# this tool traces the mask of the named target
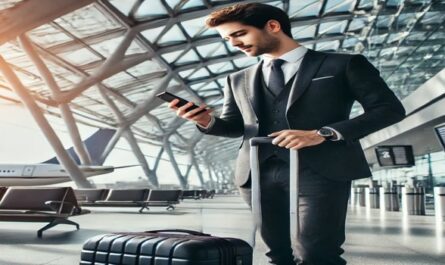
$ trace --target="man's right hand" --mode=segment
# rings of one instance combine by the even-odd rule
[[[214,111],[211,109],[207,109],[207,105],[205,104],[200,105],[198,108],[188,111],[186,110],[195,104],[191,103],[193,102],[189,102],[181,107],[176,106],[179,101],[178,99],[175,99],[169,103],[168,107],[176,111],[177,116],[194,122],[203,127],[208,127],[209,124],[211,120],[211,116],[210,113]],[[195,114],[203,110],[204,109],[206,110],[201,113],[197,114]]]

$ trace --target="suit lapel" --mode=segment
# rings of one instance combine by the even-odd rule
[[[286,109],[286,114],[289,109],[302,95],[309,86],[311,82],[312,78],[317,72],[326,55],[322,53],[316,52],[312,50],[308,50],[304,57],[298,72],[297,77],[292,86],[291,89]]]
[[[247,71],[245,72],[246,74],[246,78],[244,86],[245,90],[247,94],[253,110],[258,118],[259,104],[259,99],[257,95],[261,85],[261,74],[263,61],[260,61],[259,63],[252,67]]]

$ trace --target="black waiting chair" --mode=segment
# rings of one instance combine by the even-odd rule
[[[68,224],[76,226],[79,230],[79,225],[67,218],[88,213],[89,211],[80,208],[78,204],[72,188],[68,187],[39,187],[35,188],[21,187],[10,187],[5,192],[0,202],[0,221],[17,222],[47,222],[49,223],[37,231],[37,236],[42,238],[42,232],[59,224]]]

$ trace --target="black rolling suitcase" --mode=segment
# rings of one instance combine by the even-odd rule
[[[116,233],[100,235],[89,239],[84,243],[81,255],[80,265],[104,264],[147,265],[252,265],[252,247],[244,241],[239,239],[215,237],[210,235],[188,230],[181,230],[157,230],[138,233]]]

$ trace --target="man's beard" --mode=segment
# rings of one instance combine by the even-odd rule
[[[256,51],[251,55],[255,56],[258,56],[266,53],[270,53],[278,49],[279,45],[279,43],[278,39],[275,38],[270,36],[266,34],[263,35],[265,36],[261,41],[261,42],[256,45]]]

